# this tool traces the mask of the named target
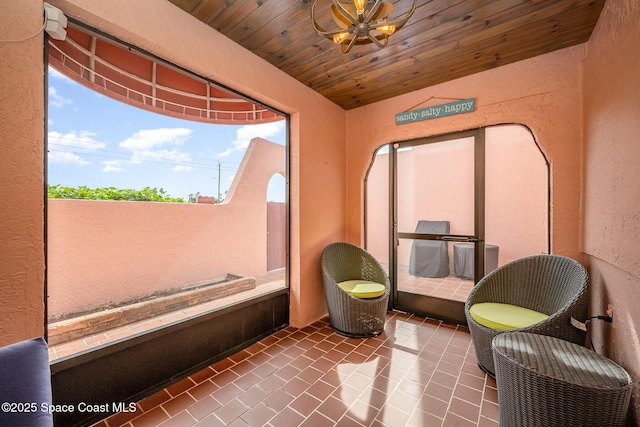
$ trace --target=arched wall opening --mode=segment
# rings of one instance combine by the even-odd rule
[[[474,150],[449,149],[439,143],[397,149],[397,167],[390,158],[388,145],[380,147],[375,153],[365,179],[364,210],[365,246],[376,258],[388,265],[390,261],[390,216],[394,202],[402,214],[398,219],[408,229],[422,220],[449,221],[451,235],[469,234],[474,228],[473,210],[474,200]],[[549,164],[529,129],[517,123],[484,127],[484,243],[495,252],[495,264],[487,267],[491,269],[525,256],[549,252],[550,242],[549,219]],[[411,283],[412,292],[464,301],[473,285],[473,278],[461,273],[463,269],[456,264],[455,244],[448,244],[447,249],[448,279],[427,280],[417,279],[409,274],[398,278],[398,287]],[[412,260],[411,243],[398,245],[397,268],[400,273],[410,272]],[[390,200],[391,176],[394,166],[399,176],[411,177],[406,180],[398,179],[398,187],[404,182],[411,182],[411,188],[397,188],[396,201]],[[442,287],[443,280],[450,280],[450,284]]]

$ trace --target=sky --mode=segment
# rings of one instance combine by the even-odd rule
[[[139,190],[145,187],[162,188],[172,197],[183,197],[186,201],[191,193],[218,197],[218,186],[223,197],[230,186],[250,140],[256,136],[284,145],[286,137],[285,121],[264,124],[239,126],[210,124],[178,119],[146,111],[109,98],[77,83],[49,67],[48,108],[48,185],[125,188]],[[285,180],[277,174],[270,182],[266,197],[268,201],[285,201]]]

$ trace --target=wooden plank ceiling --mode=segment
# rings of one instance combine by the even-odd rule
[[[167,0],[344,108],[351,109],[447,81],[584,42],[588,40],[606,0],[418,0],[416,11],[404,27],[391,36],[387,47],[379,48],[373,44],[354,46],[349,53],[343,54],[339,46],[317,34],[312,27],[310,16],[311,0]],[[330,13],[330,0],[319,0],[316,13],[318,22],[326,29],[334,29]],[[411,0],[386,0],[396,5],[392,18],[410,9]]]

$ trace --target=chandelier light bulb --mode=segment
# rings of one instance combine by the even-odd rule
[[[340,32],[342,33],[335,34],[332,39],[334,43],[339,44],[340,44],[349,37],[350,34],[347,32]]]
[[[388,25],[384,25],[377,28],[378,31],[389,36],[390,36],[395,33],[396,27],[395,25],[391,25],[387,24]],[[386,18],[384,21],[386,22]]]
[[[364,12],[365,6],[367,2],[367,0],[354,0],[354,4],[358,15],[362,15]]]

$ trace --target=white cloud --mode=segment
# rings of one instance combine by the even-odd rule
[[[48,162],[51,163],[62,164],[72,166],[82,166],[90,163],[79,156],[75,154],[70,152],[50,151],[48,154]]]
[[[73,103],[71,99],[65,98],[61,95],[57,93],[57,89],[51,85],[48,90],[48,102],[50,106],[57,108],[62,108]]]
[[[108,160],[102,162],[104,166],[102,170],[102,172],[118,172],[126,170],[122,167],[122,161],[120,160]]]
[[[157,129],[142,130],[135,133],[130,137],[120,143],[119,146],[132,152],[130,162],[136,164],[142,163],[148,161],[178,164],[173,170],[180,171],[188,171],[193,168],[188,165],[192,160],[192,156],[188,153],[182,152],[174,147],[183,145],[189,138],[193,131],[185,128],[161,128]]]
[[[95,133],[87,131],[82,131],[78,133],[72,131],[65,134],[55,131],[48,132],[48,145],[49,149],[48,160],[51,163],[56,163],[80,166],[91,163],[82,158],[81,154],[86,153],[90,153],[105,147],[105,143],[94,140]]]
[[[50,66],[48,68],[48,73],[50,78],[62,81],[68,83],[75,83],[75,81],[71,79],[54,68]]]
[[[267,123],[255,125],[246,125],[237,130],[236,135],[236,140],[232,142],[232,146],[225,151],[217,155],[220,157],[224,157],[229,155],[236,151],[245,151],[251,140],[256,137],[261,137],[265,139],[277,134],[283,130],[285,122],[280,120],[279,122]]]
[[[137,150],[132,152],[131,163],[138,164],[147,161],[177,163],[181,163],[190,162],[192,159],[190,153],[184,153],[174,149],[175,150],[159,150],[155,151],[151,150]]]
[[[132,151],[145,150],[165,145],[182,145],[190,137],[192,130],[184,128],[158,128],[160,129],[141,130],[133,134],[133,136],[123,141],[119,144],[120,147],[128,149]]]
[[[64,135],[56,131],[52,131],[48,133],[48,140],[49,146],[58,149],[63,148],[69,150],[75,150],[92,151],[100,149],[107,145],[103,142],[97,141],[92,138],[97,134],[89,131],[81,131],[77,133],[74,131],[69,132]]]

